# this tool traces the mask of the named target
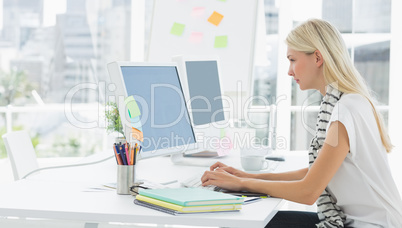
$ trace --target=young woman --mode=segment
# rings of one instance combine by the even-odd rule
[[[312,140],[309,150],[309,168],[283,173],[272,173],[250,174],[218,162],[210,167],[210,171],[206,171],[202,178],[203,186],[215,185],[226,189],[265,193],[269,195],[308,205],[317,203],[317,213],[303,212],[279,211],[266,227],[402,227],[402,204],[398,190],[392,178],[387,159],[387,152],[391,152],[392,146],[381,117],[374,105],[368,89],[363,79],[352,64],[348,51],[338,30],[328,22],[312,18],[292,30],[285,41],[288,47],[287,57],[290,62],[289,74],[299,85],[301,90],[317,89],[323,96],[317,120],[316,135]]]

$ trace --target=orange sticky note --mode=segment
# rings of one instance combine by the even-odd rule
[[[208,19],[208,23],[209,22],[215,25],[216,26],[218,26],[222,20],[224,16],[221,14],[215,11],[214,11]]]
[[[134,138],[142,142],[143,142],[143,133],[137,129],[132,127],[132,134],[133,138]]]

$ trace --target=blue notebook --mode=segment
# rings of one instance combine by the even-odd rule
[[[175,204],[183,206],[191,206],[212,205],[235,204],[242,204],[244,200],[243,198],[224,193],[207,190],[200,188],[169,188],[165,189],[140,189],[138,194],[145,196],[156,199]]]

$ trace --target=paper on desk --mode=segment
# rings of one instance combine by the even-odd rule
[[[147,180],[142,180],[140,181],[144,183],[140,185],[143,187],[145,187],[151,189],[160,189],[169,188],[168,186],[158,183],[149,181]]]
[[[115,189],[116,189],[116,184],[114,183],[108,183],[110,184],[105,184],[97,186],[87,188],[82,191],[84,192],[100,192],[111,191]]]

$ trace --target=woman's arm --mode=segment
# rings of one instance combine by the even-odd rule
[[[308,168],[292,171],[280,173],[266,173],[254,174],[245,172],[227,165],[220,162],[217,162],[211,166],[210,169],[212,171],[219,169],[223,170],[229,173],[238,177],[247,178],[259,179],[266,180],[298,180],[303,179],[306,174],[308,170]]]
[[[270,181],[246,178],[240,178],[230,174],[223,170],[218,169],[215,171],[207,171],[202,178],[203,185],[215,185],[223,188],[237,191],[242,190],[265,193],[272,196],[277,197],[304,204],[313,204],[324,190],[346,157],[349,151],[349,142],[346,129],[343,124],[337,121],[331,124],[328,130],[325,142],[317,158],[312,166],[301,180],[287,181]]]
[[[301,169],[287,172],[277,173],[267,173],[253,174],[253,176],[252,177],[256,179],[267,180],[273,180],[271,181],[278,180],[287,181],[300,180],[304,178],[308,171],[308,168],[305,168]]]

